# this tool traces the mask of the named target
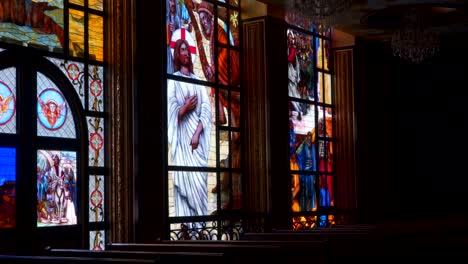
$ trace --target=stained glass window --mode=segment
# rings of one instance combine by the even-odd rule
[[[289,144],[291,187],[291,208],[293,223],[293,229],[308,229],[317,226],[327,226],[329,214],[319,213],[334,205],[333,181],[334,177],[333,150],[334,135],[333,131],[334,111],[331,76],[329,61],[329,51],[330,39],[325,36],[319,36],[312,31],[306,31],[298,28],[294,25],[290,25],[287,34],[289,115]],[[290,14],[287,20],[298,22],[299,18]]]
[[[106,190],[105,185],[108,181],[107,152],[104,145],[109,113],[105,109],[107,97],[105,78],[106,74],[104,51],[105,46],[104,13],[106,0],[53,0],[41,1],[19,0],[3,0],[0,5],[0,50],[2,58],[0,62],[0,227],[6,236],[0,236],[0,240],[20,230],[31,232],[31,243],[39,245],[45,242],[60,245],[64,238],[73,243],[68,239],[72,234],[77,248],[88,242],[91,249],[104,249],[106,238]]]
[[[239,1],[186,1],[166,0],[167,88],[167,136],[168,162],[167,179],[169,216],[171,224],[168,228],[177,234],[177,228],[190,228],[194,231],[211,225],[205,221],[197,222],[189,221],[193,216],[204,217],[217,215],[222,211],[236,210],[241,209],[242,198],[241,129],[240,115],[241,110],[240,73],[239,63],[241,51],[239,43],[239,30],[240,16]],[[183,217],[188,221],[180,222]]]

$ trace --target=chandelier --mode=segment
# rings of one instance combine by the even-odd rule
[[[309,18],[316,27],[319,32],[325,32],[329,30],[335,24],[337,19],[337,15],[342,14],[347,8],[351,6],[352,0],[288,0],[286,6],[289,12],[299,13]]]
[[[403,18],[403,27],[394,32],[391,41],[391,45],[394,55],[414,63],[419,63],[432,56],[439,50],[439,40],[437,34],[428,30],[424,22],[424,17],[413,9]]]

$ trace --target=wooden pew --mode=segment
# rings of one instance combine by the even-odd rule
[[[180,242],[174,243],[153,243],[149,244],[143,243],[110,243],[105,247],[109,250],[122,251],[135,251],[158,252],[212,252],[223,253],[228,264],[229,263],[254,263],[270,261],[283,261],[285,256],[283,249],[280,245],[265,244],[257,243],[246,244],[212,243],[196,243],[187,241],[183,241],[187,243]]]
[[[204,252],[172,252],[142,251],[112,250],[97,251],[81,249],[65,249],[49,248],[45,251],[49,256],[72,257],[106,258],[131,259],[149,259],[157,261],[157,263],[185,263],[189,261],[193,261],[203,263],[225,263],[224,253]]]
[[[314,262],[318,264],[323,263],[327,263],[327,251],[328,253],[327,243],[320,241],[290,241],[268,240],[160,240],[156,243],[171,244],[189,244],[208,245],[212,244],[217,245],[223,244],[232,245],[243,245],[247,246],[268,245],[278,247],[282,255],[282,259],[287,263],[299,263],[303,261],[310,261],[311,256],[313,256]]]
[[[89,264],[93,263],[100,264],[152,264],[161,263],[154,259],[141,259],[121,258],[81,257],[74,257],[52,256],[27,256],[5,255],[0,255],[0,263],[5,264],[65,264]]]

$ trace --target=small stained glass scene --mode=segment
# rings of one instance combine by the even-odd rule
[[[288,65],[288,95],[293,98],[304,99],[314,101],[316,86],[314,72],[314,58],[313,41],[313,37],[290,29],[287,29],[287,35],[288,47],[287,51]],[[295,106],[294,111],[301,112],[306,115],[305,110]]]
[[[0,70],[0,133],[5,133],[12,134],[16,133],[16,72],[16,68],[11,67],[6,69]]]
[[[16,225],[16,148],[0,148],[0,229],[9,228],[14,228]]]
[[[66,225],[73,225],[77,224],[77,209],[78,205],[77,188],[77,157],[76,152],[68,151],[46,150],[37,150],[37,226],[42,227]]]
[[[49,0],[45,1],[33,0],[3,0],[0,10],[0,41],[15,44],[22,46],[44,49],[54,52],[62,52],[64,45],[64,0]]]
[[[213,214],[217,208],[217,195],[213,191],[216,186],[216,173],[211,173],[203,171],[169,171],[168,179],[169,201],[169,217],[176,217],[204,216]]]
[[[235,39],[229,29],[229,23],[238,26],[238,15],[232,13],[232,22],[225,8],[220,8],[224,13],[216,14],[219,18],[215,21],[215,12],[220,11],[214,8],[213,4],[206,1],[190,1],[190,5],[183,1],[171,0],[166,0],[166,23],[167,57],[167,73],[172,74],[179,71],[182,63],[179,50],[175,49],[177,42],[186,42],[186,48],[189,52],[191,59],[189,63],[191,70],[191,75],[194,75],[198,79],[215,83],[217,75],[220,84],[227,85],[238,85],[239,81],[239,56],[228,56],[229,49],[217,49],[213,48],[215,43],[228,43],[235,46]],[[217,67],[222,67],[227,68],[230,64],[231,71],[226,70],[217,74]],[[217,31],[217,39],[214,39],[214,32]],[[214,61],[217,55],[217,62]]]
[[[74,120],[69,106],[64,96],[58,88],[58,86],[43,74],[38,72],[37,75],[37,90],[38,94],[37,99],[37,132],[38,136],[58,137],[65,138],[76,138],[76,133]]]

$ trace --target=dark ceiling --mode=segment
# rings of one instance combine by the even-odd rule
[[[388,40],[396,29],[401,28],[402,19],[409,10],[414,9],[423,15],[428,29],[440,34],[468,33],[468,0],[446,0],[442,1],[432,0],[353,0],[352,6],[339,17],[336,27],[344,32],[369,39],[382,40]],[[288,0],[258,0],[262,2],[283,8]]]

